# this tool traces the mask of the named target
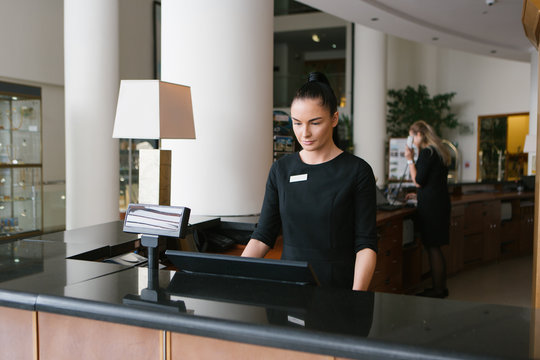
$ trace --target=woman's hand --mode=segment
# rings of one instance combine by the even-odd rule
[[[405,146],[405,156],[407,160],[413,160],[414,155],[414,151],[413,149],[408,147],[409,146]]]
[[[415,200],[417,199],[417,195],[418,194],[410,192],[412,193],[407,193],[405,197],[406,200]]]

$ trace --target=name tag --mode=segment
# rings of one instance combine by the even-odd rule
[[[302,174],[298,175],[294,175],[290,176],[290,183],[305,181],[307,181],[308,175],[309,174]]]

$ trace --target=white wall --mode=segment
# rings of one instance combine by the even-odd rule
[[[452,104],[460,122],[470,124],[473,134],[459,134],[456,130],[448,133],[444,136],[457,143],[462,155],[462,181],[476,181],[477,126],[478,116],[505,113],[528,112],[530,107],[530,63],[506,60],[467,53],[413,42],[389,36],[388,41],[388,76],[387,83],[388,89],[399,89],[410,85],[415,87],[419,84],[425,84],[432,96],[438,93],[456,92]],[[467,162],[470,167],[463,167]]]
[[[0,0],[0,28],[2,36],[2,47],[0,53],[0,76],[3,77],[57,85],[63,85],[63,0]]]

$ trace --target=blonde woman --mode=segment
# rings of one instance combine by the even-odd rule
[[[431,126],[423,121],[418,121],[411,125],[409,132],[413,144],[418,150],[418,157],[415,164],[414,159],[414,150],[407,146],[405,152],[412,180],[417,188],[417,222],[420,228],[421,241],[428,255],[433,283],[433,288],[425,290],[418,295],[425,296],[443,298],[448,296],[448,290],[446,284],[446,265],[441,246],[449,243],[450,205],[450,201],[447,182],[448,168],[450,161],[450,156]]]

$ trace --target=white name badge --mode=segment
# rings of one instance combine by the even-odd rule
[[[305,181],[307,181],[308,175],[309,174],[302,174],[298,175],[294,175],[290,176],[290,183]]]

